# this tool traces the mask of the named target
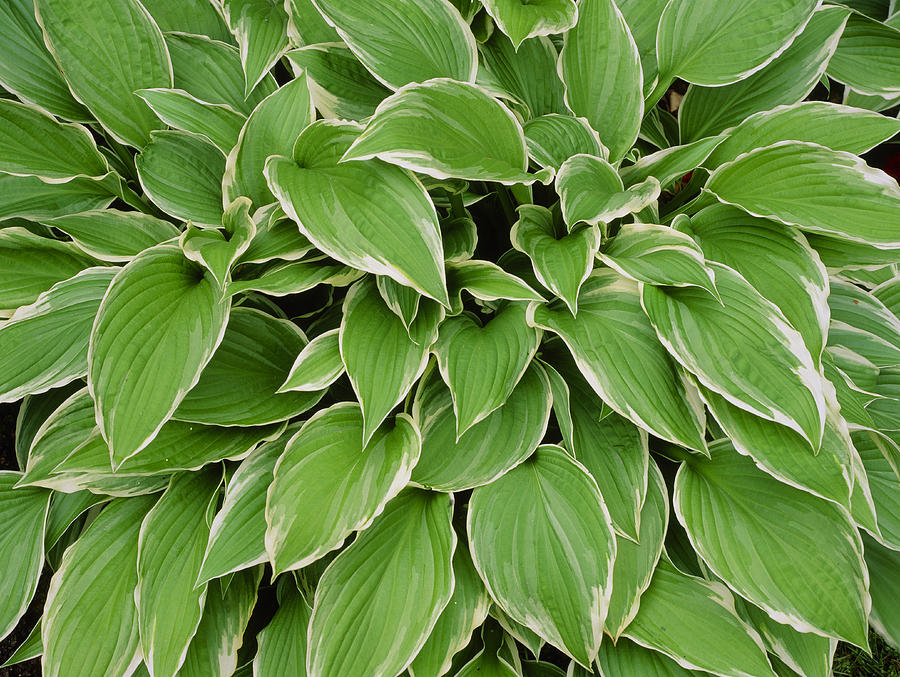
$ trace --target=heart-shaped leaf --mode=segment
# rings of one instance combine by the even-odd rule
[[[608,159],[609,151],[604,147],[596,133],[585,118],[554,114],[548,114],[529,121],[523,126],[529,157],[541,167],[549,167],[558,170],[564,162],[574,155],[584,154]]]
[[[485,0],[484,5],[485,9],[495,21],[502,32],[509,36],[517,51],[523,41],[530,37],[563,33],[575,25],[579,13],[574,0],[547,0],[537,3],[523,3],[519,0]]]
[[[570,233],[558,238],[551,211],[535,205],[524,205],[519,208],[519,219],[509,233],[513,247],[529,256],[536,276],[540,282],[563,300],[573,313],[577,314],[577,298],[579,290],[593,268],[594,257],[600,245],[600,235],[598,227],[590,226],[575,229]]]
[[[319,120],[305,129],[295,144],[294,159],[275,157],[266,161],[266,175],[271,189],[288,215],[299,225],[301,230],[319,249],[340,261],[362,270],[392,277],[447,306],[448,302],[443,266],[443,253],[435,209],[422,185],[409,172],[377,160],[337,164],[338,160],[347,150],[358,134],[357,125]],[[361,185],[367,186],[362,197],[357,193]]]
[[[536,352],[540,339],[540,333],[526,324],[526,306],[519,304],[511,304],[500,312],[483,327],[471,317],[465,315],[449,318],[441,324],[438,338],[433,347],[441,373],[451,392],[457,423],[457,437],[501,406],[510,395]]]

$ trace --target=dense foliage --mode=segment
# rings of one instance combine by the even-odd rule
[[[11,661],[39,656],[45,676],[440,677],[666,676],[826,677],[839,639],[866,649],[870,627],[897,647],[900,637],[900,187],[878,164],[900,126],[900,16],[891,0],[758,0],[2,0],[0,21],[0,401],[19,406],[14,445],[20,469],[0,472],[0,637],[10,634],[34,596],[42,570],[52,573],[42,619]]]

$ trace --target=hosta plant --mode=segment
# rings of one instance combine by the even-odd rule
[[[838,640],[866,649],[870,628],[900,646],[900,188],[888,172],[900,93],[900,18],[893,1],[541,0],[2,0],[0,15],[0,400],[16,410],[14,467],[0,471],[0,636],[19,633],[13,663],[38,656],[46,677],[229,677],[643,676],[826,677]],[[43,611],[31,634],[20,620],[28,607]]]

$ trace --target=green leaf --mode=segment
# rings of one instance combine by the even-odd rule
[[[301,293],[312,289],[321,284],[329,284],[335,286],[347,286],[360,277],[363,273],[352,268],[326,261],[303,261],[276,263],[266,267],[261,271],[255,271],[248,275],[248,279],[235,279],[226,286],[226,296],[230,297],[240,293],[256,291],[275,297]]]
[[[288,17],[283,3],[266,0],[225,0],[222,4],[223,12],[229,26],[237,41],[240,51],[245,83],[244,90],[245,97],[252,91],[288,48],[288,37],[286,32]]]
[[[443,254],[435,209],[422,185],[405,170],[376,161],[337,164],[358,134],[358,127],[351,123],[319,121],[306,128],[297,140],[293,160],[283,157],[270,158],[266,164],[266,175],[269,185],[287,214],[299,225],[301,230],[320,250],[346,264],[365,271],[388,276],[444,304],[448,304],[443,265]]]
[[[137,93],[164,123],[179,130],[202,135],[217,147],[226,156],[236,143],[246,118],[242,113],[236,111],[226,104],[214,104],[203,101],[182,90],[157,88],[140,90]]]
[[[157,497],[113,500],[91,524],[86,531],[63,555],[61,564],[51,580],[42,623],[43,648],[42,672],[49,677],[66,677],[77,674],[115,675],[131,673],[141,661],[138,614],[134,601],[134,593],[138,580],[137,568],[138,536],[142,521]]]
[[[53,389],[39,395],[26,396],[21,401],[16,419],[15,432],[15,452],[19,469],[25,469],[28,457],[28,453],[38,431],[50,415],[66,400],[77,391],[82,389],[82,384],[79,380],[62,387]]]
[[[549,167],[558,170],[564,162],[574,155],[584,154],[608,159],[609,151],[602,144],[597,133],[591,128],[586,118],[571,117],[567,115],[548,114],[526,122],[523,128],[529,157],[541,167]]]
[[[526,324],[526,306],[514,304],[502,310],[483,327],[472,317],[464,315],[448,318],[441,324],[438,338],[433,348],[442,377],[450,388],[457,424],[456,429],[458,437],[501,406],[506,401],[521,378],[537,349],[540,341],[540,333]]]
[[[163,496],[148,514],[141,525],[137,562],[137,585],[134,591],[134,601],[137,607],[142,653],[151,674],[159,677],[175,675],[184,661],[192,638],[200,623],[208,586],[194,587],[209,532],[207,512],[217,497],[222,477],[221,470],[175,476]]]
[[[324,117],[360,121],[371,116],[380,102],[390,95],[391,91],[374,78],[347,47],[340,43],[323,44],[312,44],[285,54],[299,77],[302,68],[308,76],[311,95],[316,108]]]
[[[47,50],[40,27],[36,21],[33,0],[11,0],[0,7],[0,32],[5,36],[5,48],[0,55],[0,85],[21,100],[38,105],[54,115],[68,120],[81,121],[90,121],[90,113],[74,99],[53,57]]]
[[[546,37],[525,40],[516,47],[501,31],[495,31],[489,40],[480,46],[481,63],[505,91],[513,95],[526,106],[531,118],[551,114],[568,114],[564,99],[564,86],[557,73],[558,54],[552,41]],[[560,4],[571,4],[573,11],[576,6],[569,0],[551,0]],[[523,6],[519,5],[519,9],[541,9],[539,5]],[[511,4],[509,0],[501,1],[505,4]]]
[[[452,566],[454,581],[453,595],[438,619],[426,642],[409,667],[409,672],[412,677],[439,677],[450,670],[453,656],[467,645],[473,633],[486,619],[490,603],[490,598],[472,562],[467,545],[461,543],[454,551]]]
[[[705,450],[703,432],[705,428],[702,406],[689,392],[641,307],[638,287],[612,270],[596,271],[584,284],[579,299],[579,313],[577,321],[562,303],[529,306],[529,322],[559,335],[569,348],[579,368],[596,393],[615,411],[656,436],[695,450]]]
[[[257,208],[275,200],[267,184],[263,172],[267,157],[274,155],[289,155],[300,132],[315,119],[315,115],[306,78],[301,76],[293,80],[263,100],[251,114],[241,132],[237,143],[228,156],[226,172],[223,182],[223,192],[227,200],[233,200],[239,196],[248,196]]]
[[[694,288],[661,288],[643,285],[641,302],[660,339],[674,358],[705,386],[722,395],[731,403],[754,414],[797,430],[817,451],[822,441],[825,417],[825,403],[821,388],[822,379],[800,335],[788,322],[779,308],[764,298],[742,277],[730,268],[712,263],[720,301]]]
[[[900,121],[876,113],[827,102],[808,101],[789,106],[782,106],[749,116],[730,132],[724,142],[718,145],[704,164],[710,169],[714,169],[727,162],[731,162],[744,153],[782,141],[793,140],[819,144],[835,150],[860,155],[891,138],[900,130]]]
[[[14,402],[26,395],[43,392],[64,385],[87,374],[87,345],[93,322],[103,296],[116,272],[115,268],[89,268],[73,277],[57,284],[39,297],[33,304],[18,308],[8,321],[0,321],[0,402]]]
[[[889,96],[900,93],[900,33],[895,25],[889,26],[853,12],[849,18],[840,39],[837,49],[828,65],[828,75],[838,81],[850,86],[853,90],[866,94]]]
[[[701,393],[715,419],[728,435],[738,452],[752,458],[758,467],[784,483],[849,508],[853,481],[850,460],[852,445],[846,423],[841,418],[831,385],[823,384],[828,408],[822,444],[816,456],[809,453],[809,444],[800,434],[786,426],[758,417],[732,404],[722,396],[701,387]]]
[[[719,133],[740,123],[750,115],[782,105],[796,104],[808,96],[822,76],[836,48],[849,14],[844,8],[825,6],[817,10],[801,33],[782,54],[763,69],[740,81],[721,87],[690,86],[677,112],[681,141],[694,141]]]
[[[442,312],[436,305],[423,306],[409,333],[401,321],[385,304],[378,293],[374,280],[365,279],[350,289],[344,302],[339,340],[341,357],[361,408],[365,422],[360,441],[366,443],[392,410],[407,394],[424,370],[427,363],[429,348],[435,339]]]
[[[444,77],[466,82],[474,82],[477,66],[476,44],[470,29],[456,9],[446,0],[313,0],[313,4],[367,69],[382,83],[395,90],[412,82],[423,82],[431,78]]]
[[[92,396],[97,404],[97,421],[110,448],[114,467],[148,444],[198,380],[225,333],[229,305],[196,265],[185,259],[177,245],[164,244],[144,251],[118,273],[102,302],[92,330],[88,358],[88,381]]]
[[[895,647],[900,646],[900,610],[895,602],[900,591],[900,552],[885,548],[864,533],[865,558],[870,578],[870,588],[872,595],[872,607],[869,624]]]
[[[656,43],[659,66],[659,83],[667,85],[675,76],[696,84],[711,86],[726,85],[741,80],[761,69],[785,50],[803,29],[820,3],[815,0],[775,0],[763,3],[752,3],[738,7],[727,5],[710,0],[677,0],[667,5],[661,16]]]
[[[302,349],[291,367],[290,372],[277,392],[294,391],[314,391],[326,389],[344,373],[345,369],[340,352],[339,329],[335,329],[324,333],[312,340]]]
[[[39,219],[51,218],[86,210],[106,208],[113,200],[115,196],[100,182],[85,178],[77,178],[62,184],[49,184],[36,177],[20,177],[0,173],[0,219],[20,218]]]
[[[600,643],[609,600],[615,544],[609,517],[596,484],[584,468],[559,447],[541,446],[530,460],[518,466],[493,483],[475,489],[469,503],[468,530],[474,563],[492,596],[508,614],[584,665],[589,665],[596,656]]]
[[[144,250],[180,235],[179,229],[171,223],[137,211],[121,211],[112,209],[68,213],[55,218],[42,220],[44,224],[59,229],[71,238],[76,246],[87,254],[102,261],[115,262],[127,262]]]
[[[751,460],[735,453],[726,440],[711,446],[711,460],[683,464],[676,479],[673,502],[676,515],[686,530],[693,546],[710,569],[746,598],[763,608],[774,620],[789,624],[801,632],[817,632],[863,646],[867,645],[866,611],[869,604],[861,541],[846,510],[781,483],[756,468]],[[820,581],[822,585],[808,586],[810,580]],[[723,520],[727,520],[728,528],[722,529]]]
[[[463,309],[461,293],[464,289],[473,297],[482,301],[497,301],[501,300],[518,301],[543,301],[544,299],[520,278],[505,271],[495,263],[477,260],[466,260],[447,267],[447,278],[451,301],[451,314],[458,315]]]
[[[199,136],[179,131],[153,132],[151,140],[135,159],[138,175],[145,194],[163,211],[179,219],[192,221],[206,225],[217,226],[221,223],[223,214],[221,183],[225,168],[225,160],[217,148]]]
[[[457,539],[450,524],[452,497],[409,488],[388,504],[383,514],[331,563],[319,581],[308,636],[307,674],[312,677],[335,674],[356,675],[397,674],[407,667],[424,644],[451,597],[454,585],[451,560]],[[354,637],[354,650],[348,651],[345,644],[346,637]],[[401,635],[395,631],[398,627],[407,628]]]
[[[560,76],[566,86],[565,101],[575,115],[585,117],[609,151],[610,159],[615,162],[621,159],[636,141],[644,113],[643,76],[638,49],[622,14],[613,0],[582,0],[579,6],[577,25],[566,33],[559,63]]]
[[[6,668],[41,656],[43,650],[41,632],[41,622],[37,621],[27,637],[18,646],[13,654],[2,664],[0,664],[0,668]]]
[[[660,192],[660,183],[652,178],[627,189],[613,166],[600,157],[579,154],[571,157],[561,166],[556,178],[556,188],[561,200],[561,206],[564,219],[570,230],[579,222],[583,221],[593,225],[605,223],[642,209],[656,200]]]
[[[690,234],[701,247],[708,258],[729,266],[745,278],[759,293],[779,307],[793,327],[799,331],[814,360],[817,364],[826,340],[830,313],[827,304],[829,289],[827,271],[802,234],[793,228],[753,217],[740,210],[724,205],[710,205],[691,218]]]
[[[35,9],[46,43],[75,98],[85,105],[106,130],[118,141],[140,148],[150,141],[150,132],[162,127],[154,114],[134,92],[139,89],[159,87],[168,88],[173,86],[172,64],[160,29],[145,8],[136,0],[36,0]]]
[[[239,198],[226,207],[222,220],[224,232],[214,228],[200,228],[190,223],[179,239],[179,245],[188,259],[202,265],[212,276],[219,287],[224,289],[230,279],[231,270],[235,262],[249,246],[256,232],[256,225],[249,215],[250,200],[246,198]]]
[[[892,345],[900,346],[900,319],[893,313],[875,296],[850,283],[832,277],[830,281],[830,293],[827,299],[833,321],[840,322],[869,333]]]
[[[657,567],[649,588],[643,593],[637,615],[623,635],[642,646],[664,653],[684,668],[702,670],[729,677],[776,677],[766,658],[765,649],[757,632],[736,615],[733,596],[723,584],[684,575],[663,559]]]
[[[490,483],[530,456],[540,443],[547,429],[551,403],[549,383],[536,365],[528,368],[504,404],[457,438],[456,423],[451,393],[435,371],[424,377],[416,393],[412,413],[422,435],[421,455],[412,473],[412,481],[422,487],[444,491],[459,491]]]
[[[87,129],[81,125],[59,122],[49,114],[35,106],[5,99],[0,101],[0,171],[20,176],[37,176],[50,183],[65,182],[79,176],[100,177],[110,171],[107,163]]]
[[[787,141],[753,151],[715,169],[706,186],[721,201],[735,205],[754,215],[772,219],[807,230],[886,248],[900,246],[900,239],[894,226],[900,201],[900,191],[895,180],[880,170],[868,166],[859,158],[846,152],[830,150],[820,145]]]
[[[650,224],[636,223],[622,225],[616,235],[605,243],[598,255],[599,259],[622,274],[636,281],[658,286],[698,287],[709,292],[714,298],[718,298],[713,270],[707,266],[701,249],[689,236],[668,227]]]
[[[71,244],[39,236],[21,227],[0,228],[0,312],[5,311],[6,316],[19,307],[34,303],[43,292],[47,292],[52,286],[76,275],[96,262]]]
[[[535,275],[541,283],[564,301],[574,315],[577,311],[577,299],[580,288],[593,269],[594,257],[600,245],[600,233],[596,226],[578,228],[558,238],[551,211],[536,205],[522,205],[518,210],[520,218],[510,231],[510,239],[513,247],[527,255],[531,260]]]
[[[109,463],[109,448],[99,434],[93,434],[54,468],[54,477],[60,477],[64,487],[66,482],[77,486],[90,480],[124,478],[168,474],[181,470],[196,470],[205,465],[226,459],[242,458],[251,452],[262,441],[279,432],[279,428],[275,426],[235,429],[170,421],[165,424],[153,441],[139,453],[125,461],[113,473]]]
[[[258,649],[253,659],[253,677],[282,677],[288,675],[306,677],[306,666],[307,652],[306,631],[312,611],[293,585],[286,585],[277,610],[273,618],[257,637]]]
[[[878,540],[888,547],[900,551],[900,480],[890,462],[882,452],[874,434],[866,431],[858,431],[853,434],[853,443],[861,458],[869,484],[877,517],[877,524],[882,536]]]
[[[655,462],[650,462],[646,498],[640,508],[640,529],[636,540],[616,536],[616,555],[613,569],[612,590],[605,626],[606,630],[618,644],[622,633],[638,612],[641,596],[648,587],[662,552],[664,539],[669,519],[669,507],[668,494],[662,474]],[[601,647],[601,666],[604,651]]]
[[[45,527],[50,501],[50,491],[31,487],[15,488],[15,484],[22,478],[22,472],[0,471],[0,601],[0,637],[6,637],[13,629],[26,610],[36,590],[43,563]]]
[[[527,155],[523,131],[513,114],[478,85],[446,79],[434,79],[424,83],[405,86],[381,103],[363,131],[341,158],[341,162],[378,158],[395,165],[440,179],[453,178],[499,182],[505,184],[547,182],[551,175],[545,170],[532,175],[527,173]]]
[[[547,0],[533,4],[523,3],[518,0],[484,0],[483,4],[487,13],[493,18],[499,29],[509,37],[517,51],[525,39],[533,37],[563,33],[575,25],[579,13],[574,0]]]
[[[47,518],[45,534],[45,551],[49,551],[62,538],[66,531],[76,519],[92,507],[106,501],[107,497],[94,494],[86,491],[71,493],[56,493],[52,496],[52,500]]]
[[[742,616],[748,619],[761,635],[768,650],[776,656],[798,674],[813,677],[830,677],[834,654],[837,644],[836,640],[811,633],[801,633],[789,626],[775,622],[762,610],[750,604],[744,603]]]
[[[640,158],[635,164],[621,168],[620,173],[623,181],[630,185],[647,180],[652,176],[658,180],[662,188],[668,187],[671,183],[700,166],[705,166],[705,161],[727,137],[721,135],[682,145],[670,147]]]
[[[197,579],[198,585],[265,562],[268,558],[265,549],[265,507],[267,490],[272,481],[275,465],[296,428],[289,428],[276,439],[257,448],[240,464],[226,485],[224,500],[211,525],[207,547]]]
[[[294,358],[307,344],[306,338],[296,325],[289,321],[275,318],[259,310],[241,307],[231,312],[223,339],[197,381],[181,402],[172,416],[178,420],[208,424],[232,426],[254,426],[283,421],[298,415],[314,406],[322,396],[324,392],[278,392],[291,368]]]
[[[266,548],[275,574],[304,567],[339,547],[348,535],[365,529],[385,509],[385,505],[406,485],[420,452],[421,440],[418,430],[410,418],[400,414],[392,426],[379,428],[366,445],[362,445],[363,418],[357,404],[341,403],[314,415],[288,443],[274,471],[274,480],[269,488],[266,504]],[[332,516],[328,521],[308,520],[306,512]],[[297,512],[298,506],[304,506],[304,512]]]
[[[262,100],[278,88],[272,75],[266,75],[249,96],[244,96],[244,74],[238,49],[231,45],[211,39],[205,35],[193,35],[182,33],[167,33],[165,39],[172,60],[174,75],[174,87],[186,91],[198,99],[213,104],[224,104],[245,115],[249,115]]]
[[[86,441],[95,429],[94,407],[93,402],[86,388],[81,388],[67,398],[50,414],[37,430],[29,449],[24,478],[20,481],[19,485],[29,485],[34,478],[48,476],[52,470],[79,446]]]
[[[701,677],[709,673],[691,670],[682,667],[676,662],[663,654],[643,647],[627,639],[622,639],[614,645],[607,643],[602,644],[598,657],[597,665],[603,675],[641,675],[647,677]]]
[[[232,677],[238,663],[238,651],[242,645],[244,633],[257,600],[257,590],[263,571],[261,566],[252,570],[240,572],[234,575],[226,589],[223,582],[213,583],[207,594],[202,618],[189,647],[184,663],[178,673],[179,677]]]
[[[416,290],[399,284],[391,278],[384,276],[377,276],[376,283],[379,293],[385,303],[402,321],[409,333],[418,311],[421,297]]]
[[[239,259],[240,263],[264,263],[277,259],[285,261],[296,261],[301,259],[314,249],[312,243],[303,235],[299,231],[295,223],[286,217],[278,204],[274,203],[268,206],[268,214],[265,208],[256,212],[254,221],[257,226],[257,231],[247,250]]]
[[[622,13],[631,33],[640,55],[643,75],[643,85],[646,92],[650,90],[658,74],[658,69],[656,53],[656,37],[661,14],[668,0],[616,0],[616,4]]]
[[[896,317],[900,318],[900,277],[896,277],[891,280],[885,282],[876,287],[872,291],[872,295],[884,304]]]
[[[189,34],[194,34],[208,37],[218,41],[232,42],[233,38],[230,33],[221,14],[220,7],[204,0],[188,0],[177,3],[172,3],[167,0],[140,0],[150,13],[161,30],[165,32],[178,31]]]
[[[287,0],[285,8],[289,15],[288,34],[293,44],[302,45],[314,45],[320,43],[336,43],[342,40],[334,29],[319,12],[310,0]]]

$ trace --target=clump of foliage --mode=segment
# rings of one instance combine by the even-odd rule
[[[20,469],[0,472],[0,637],[8,634],[29,604],[45,562],[52,572],[43,617],[12,661],[40,655],[46,677],[122,675],[372,677],[623,675],[827,676],[838,639],[866,648],[870,627],[895,646],[900,643],[900,193],[895,179],[860,158],[900,131],[889,110],[900,101],[900,23],[889,2],[654,0],[4,0],[0,9],[0,280],[0,402],[20,403],[15,443]],[[814,100],[828,85],[843,103]]]

